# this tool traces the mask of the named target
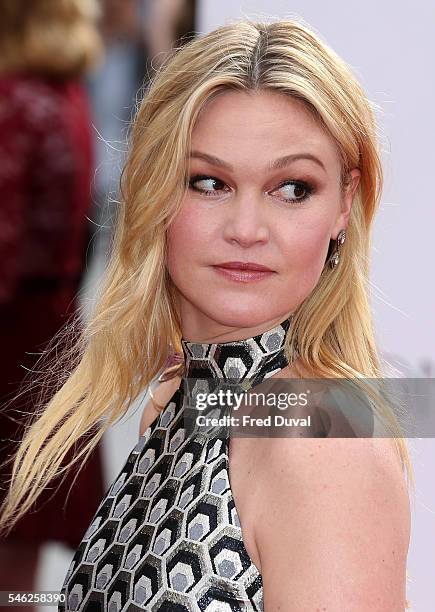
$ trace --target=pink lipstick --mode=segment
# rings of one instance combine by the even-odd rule
[[[263,265],[253,262],[248,262],[233,261],[217,264],[213,266],[219,274],[231,280],[239,282],[249,282],[262,280],[270,276],[274,271]]]

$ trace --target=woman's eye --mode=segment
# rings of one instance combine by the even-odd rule
[[[304,201],[310,197],[314,191],[314,188],[310,185],[302,181],[286,181],[277,189],[280,191],[284,191],[285,194],[284,201],[299,203]]]
[[[225,183],[217,178],[210,176],[202,175],[198,175],[191,178],[189,182],[189,188],[190,188],[207,196],[213,194],[217,191],[221,191]]]
[[[285,196],[280,198],[278,198],[286,202],[299,204],[310,197],[314,191],[314,187],[303,181],[297,181],[289,180],[281,184],[273,193],[277,191],[286,191]],[[189,188],[208,197],[224,190],[223,188],[227,187],[225,183],[216,177],[205,175],[196,175],[191,178],[188,184]]]

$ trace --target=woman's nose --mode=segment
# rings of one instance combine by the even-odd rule
[[[246,247],[258,242],[267,242],[269,238],[269,232],[267,218],[267,213],[265,203],[260,196],[246,194],[235,197],[228,208],[224,223],[223,231],[225,240],[232,242],[236,241],[241,245]]]

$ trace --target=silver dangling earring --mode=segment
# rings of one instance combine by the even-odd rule
[[[340,248],[345,241],[346,237],[346,233],[344,229],[339,232],[339,233],[336,239],[336,250],[333,252],[329,261],[331,269],[335,269],[337,266],[340,260]]]

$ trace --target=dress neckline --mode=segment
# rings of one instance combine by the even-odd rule
[[[293,314],[272,328],[254,336],[240,340],[212,343],[187,341],[183,338],[181,342],[184,359],[183,377],[190,379],[213,379],[217,382],[245,383],[243,387],[248,388],[260,383],[264,379],[272,376],[289,364],[286,352],[286,340],[293,318]]]

